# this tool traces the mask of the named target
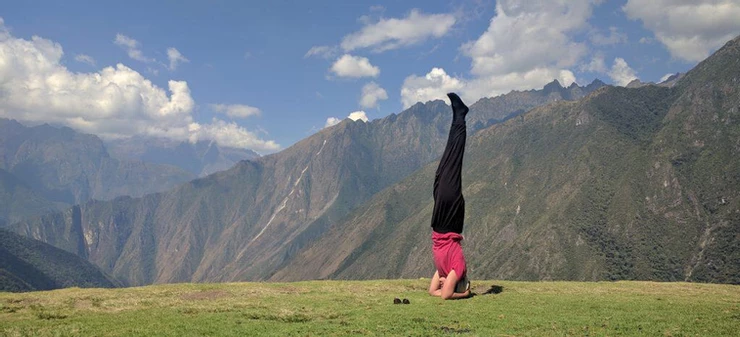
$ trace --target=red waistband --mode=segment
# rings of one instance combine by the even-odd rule
[[[443,233],[439,233],[435,231],[432,231],[432,237],[433,243],[438,244],[443,244],[447,242],[458,242],[463,240],[463,236],[461,234],[453,232]]]

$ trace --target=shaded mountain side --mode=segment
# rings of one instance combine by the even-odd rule
[[[168,189],[179,183],[191,180],[195,176],[172,166],[144,163],[140,161],[124,161],[111,158],[101,140],[95,136],[78,133],[67,127],[58,128],[47,125],[27,127],[13,120],[0,118],[0,168],[13,177],[13,181],[32,192],[33,196],[21,193],[13,198],[14,209],[40,209],[34,205],[40,202],[59,205],[80,203],[93,199],[107,200],[122,195],[140,196],[145,194]],[[17,219],[22,216],[28,216],[28,212],[22,212],[17,214],[1,213],[0,217]]]
[[[686,75],[672,88],[645,86],[635,89],[606,87],[578,103],[563,102],[535,109],[524,115],[482,131],[469,139],[463,175],[464,191],[467,206],[464,248],[472,278],[486,279],[549,280],[555,279],[582,280],[642,279],[654,280],[740,283],[740,149],[740,56],[740,41],[737,37]],[[270,278],[279,281],[323,278],[356,279],[430,276],[433,272],[429,225],[433,203],[431,192],[436,163],[430,164],[401,182],[386,189],[331,228],[326,235],[297,254],[293,260]]]
[[[7,225],[35,215],[64,209],[65,205],[58,205],[43,198],[38,195],[16,177],[3,169],[0,169],[0,228]]]
[[[470,106],[471,113],[468,116],[468,127],[474,131],[480,130],[497,123],[530,110],[536,107],[550,103],[563,100],[570,101],[581,99],[592,92],[607,85],[601,81],[597,79],[587,86],[581,87],[574,83],[567,87],[562,87],[558,81],[554,80],[545,86],[541,90],[513,91],[507,94],[489,98],[483,98],[476,102]]]
[[[706,60],[700,63],[675,85],[684,93],[666,117],[670,122],[657,139],[655,152],[665,148],[660,157],[664,162],[669,162],[674,174],[674,180],[669,182],[673,188],[681,188],[681,193],[674,195],[692,206],[691,212],[701,225],[696,235],[698,239],[692,248],[691,263],[683,269],[690,279],[705,282],[720,280],[740,284],[740,192],[740,104],[740,37],[736,37]]]
[[[211,141],[201,141],[194,143],[177,141],[160,138],[132,137],[131,138],[108,141],[106,145],[112,157],[123,160],[138,160],[149,163],[170,165],[187,171],[196,176],[205,176],[212,173],[228,169],[239,161],[253,159],[261,156],[252,150],[221,146]]]
[[[21,236],[0,228],[0,291],[26,291],[47,290],[71,287],[95,287],[109,288],[117,286],[117,282],[104,274],[95,266],[76,255],[44,243]]]

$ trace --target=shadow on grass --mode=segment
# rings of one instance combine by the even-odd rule
[[[492,285],[490,288],[485,291],[481,293],[475,292],[473,292],[471,297],[482,295],[484,295],[499,294],[503,292],[503,286],[496,285]],[[479,289],[475,289],[477,290],[481,290],[480,287]]]
[[[492,294],[498,294],[502,292],[503,292],[503,286],[496,285],[492,285],[490,289],[483,293],[483,295]]]

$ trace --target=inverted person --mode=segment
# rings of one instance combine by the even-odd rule
[[[432,278],[428,294],[446,299],[455,299],[470,297],[470,283],[467,278],[467,269],[465,259],[461,245],[465,211],[465,201],[462,194],[461,174],[466,140],[466,126],[465,117],[469,110],[456,93],[448,93],[453,114],[453,118],[446,146],[435,175],[433,194],[434,200],[434,207],[431,221],[433,249],[433,257],[436,271]]]

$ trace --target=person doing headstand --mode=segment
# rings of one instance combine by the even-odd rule
[[[461,173],[466,140],[466,126],[465,117],[469,110],[456,93],[448,93],[453,113],[453,118],[446,146],[435,175],[433,194],[434,200],[434,207],[431,221],[434,263],[437,269],[432,278],[428,293],[433,296],[439,296],[445,299],[455,299],[470,297],[470,284],[467,278],[467,268],[461,245],[465,208],[465,203],[462,193]]]

